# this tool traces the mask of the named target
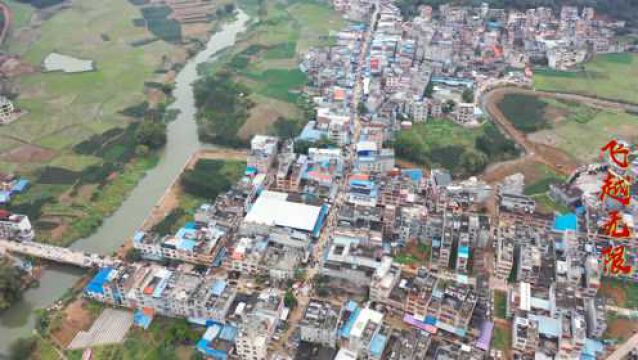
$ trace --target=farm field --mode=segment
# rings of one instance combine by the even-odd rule
[[[276,132],[271,125],[279,118],[284,118],[294,122],[300,128],[305,121],[304,116],[299,104],[304,101],[300,95],[307,78],[298,68],[298,57],[313,46],[322,46],[329,43],[331,32],[341,30],[347,23],[326,4],[311,0],[296,1],[286,4],[269,1],[258,2],[251,0],[240,1],[238,6],[257,19],[232,50],[222,54],[222,61],[200,70],[212,76],[223,70],[232,74],[232,80],[250,89],[250,99],[253,104],[237,129],[236,134],[240,142],[244,142],[256,133],[268,133]]]
[[[568,118],[558,123],[550,130],[543,130],[530,135],[532,141],[552,146],[562,150],[578,160],[584,162],[594,160],[599,154],[599,149],[605,145],[611,138],[618,137],[622,137],[634,143],[638,138],[638,116],[619,111],[609,110],[604,110],[597,113],[585,122],[573,121]]]
[[[608,54],[594,57],[592,61],[585,64],[583,71],[570,72],[547,70],[534,70],[534,87],[539,90],[558,92],[574,93],[633,103],[638,103],[638,54]]]
[[[630,114],[620,110],[595,108],[580,103],[526,94],[515,93],[505,95],[498,104],[499,108],[512,124],[516,128],[527,135],[530,141],[554,147],[563,151],[580,162],[586,162],[594,159],[599,154],[596,150],[604,145],[610,138],[620,136],[629,140],[638,139],[638,116]]]
[[[127,0],[112,0],[107,7],[100,0],[84,0],[62,9],[42,11],[13,0],[7,0],[16,18],[11,34],[3,46],[4,51],[18,56],[38,69],[46,56],[52,52],[94,61],[96,70],[82,73],[36,72],[11,79],[19,93],[15,103],[28,113],[17,121],[0,129],[0,171],[16,173],[31,180],[31,189],[11,201],[8,209],[29,215],[38,233],[38,240],[64,245],[91,234],[107,216],[114,212],[148,170],[155,166],[157,158],[148,148],[138,147],[137,126],[149,106],[160,107],[169,100],[165,87],[171,80],[172,65],[185,61],[187,54],[186,47],[160,40],[152,41],[156,36],[138,22],[144,15],[141,9]],[[214,21],[205,25],[212,29],[217,25]],[[152,30],[159,33],[165,30],[160,26]]]

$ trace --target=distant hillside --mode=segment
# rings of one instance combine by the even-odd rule
[[[542,6],[546,7],[550,7],[558,11],[562,5],[590,6],[595,8],[597,12],[608,15],[614,18],[627,21],[628,25],[634,26],[638,26],[638,0],[397,0],[397,5],[401,8],[403,15],[416,15],[419,5],[430,5],[436,8],[442,4],[448,3],[458,5],[467,5],[478,6],[483,2],[489,3],[491,7],[498,8],[507,8],[524,9]]]

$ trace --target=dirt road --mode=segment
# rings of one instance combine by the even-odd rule
[[[4,17],[4,23],[2,28],[0,31],[0,45],[3,44],[6,37],[13,22],[13,15],[10,9],[4,2],[0,1],[0,10],[2,13]]]

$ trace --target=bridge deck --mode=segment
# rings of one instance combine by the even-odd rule
[[[85,268],[96,267],[112,266],[120,262],[117,259],[107,256],[76,251],[67,248],[33,242],[18,242],[6,240],[0,240],[0,250],[20,254],[27,255],[52,261],[60,263],[68,264]]]

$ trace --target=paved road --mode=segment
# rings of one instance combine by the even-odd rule
[[[85,268],[111,266],[118,263],[119,260],[107,256],[103,256],[95,254],[90,254],[80,251],[74,251],[68,248],[33,242],[18,242],[7,240],[0,240],[0,250],[27,255],[56,262],[73,265]]]
[[[630,352],[638,347],[638,333],[636,333],[607,357],[607,360],[624,360],[625,358]]]

